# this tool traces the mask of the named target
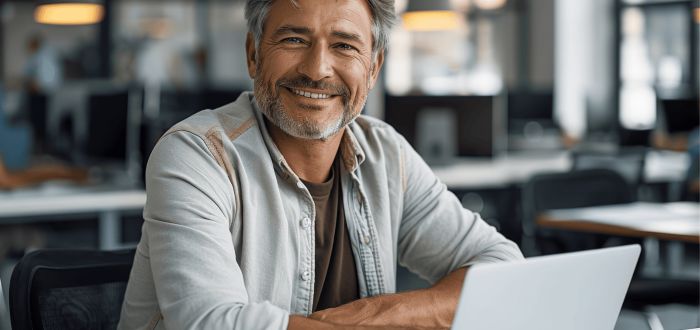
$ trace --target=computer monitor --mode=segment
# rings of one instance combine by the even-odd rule
[[[159,117],[169,127],[186,118],[204,109],[215,109],[227,104],[235,101],[242,92],[241,89],[202,89],[198,90],[171,90],[161,91]]]
[[[537,123],[543,128],[552,128],[556,127],[553,116],[553,92],[549,90],[531,91],[533,90],[516,90],[508,92],[507,105],[508,131],[517,134],[521,133],[529,123]]]
[[[88,163],[126,163],[128,154],[129,118],[129,92],[124,90],[94,93],[88,94],[85,112],[86,112],[86,133],[82,142],[82,152]]]
[[[448,162],[457,157],[493,157],[502,149],[500,140],[504,133],[499,97],[492,96],[399,96],[385,95],[385,120],[404,136],[408,141],[428,163],[436,164]]]
[[[202,91],[201,96],[201,102],[202,109],[215,109],[227,104],[235,101],[245,89],[235,88],[228,89],[222,88],[218,88],[216,89],[206,89]]]
[[[659,99],[659,109],[661,109],[665,122],[665,129],[669,134],[686,133],[691,131],[700,125],[700,105],[698,97],[694,97],[667,99]]]

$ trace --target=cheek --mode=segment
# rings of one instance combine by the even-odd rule
[[[294,61],[293,57],[281,53],[283,52],[272,49],[267,51],[265,56],[261,58],[258,64],[258,75],[261,80],[271,88],[276,88],[276,81],[288,71]]]
[[[348,85],[352,93],[352,102],[355,103],[360,102],[368,93],[370,77],[370,65],[363,61],[353,61],[346,66],[346,74],[348,78],[352,83]]]
[[[367,96],[369,92],[369,84],[370,76],[369,67],[362,65],[358,65],[353,67],[351,72],[352,76],[352,84],[350,87],[352,91],[352,102],[356,104],[363,101]]]

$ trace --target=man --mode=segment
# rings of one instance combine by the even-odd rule
[[[249,74],[254,80],[254,93],[245,93],[233,103],[216,110],[200,112],[172,128],[159,140],[147,167],[145,221],[123,307],[120,329],[165,328],[307,329],[335,327],[448,327],[452,320],[466,268],[472,264],[523,258],[517,247],[460,204],[402,137],[383,122],[359,115],[383,63],[388,31],[394,19],[393,0],[249,0],[245,8],[249,31],[246,47]],[[393,295],[397,261],[437,285],[427,289]]]

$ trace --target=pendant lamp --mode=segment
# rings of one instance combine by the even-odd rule
[[[85,25],[98,23],[103,20],[104,12],[103,5],[98,1],[74,0],[68,0],[64,1],[40,1],[36,7],[34,13],[34,18],[37,23],[55,25]]]
[[[402,18],[404,28],[410,31],[430,31],[453,30],[459,28],[463,21],[463,17],[459,12],[452,10],[449,0],[409,0],[407,8]]]

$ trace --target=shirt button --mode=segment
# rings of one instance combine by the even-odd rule
[[[307,281],[311,279],[311,272],[307,271],[306,271],[301,274],[301,278],[303,281]]]
[[[307,217],[306,217],[302,219],[301,224],[302,228],[306,229],[310,227],[311,225],[311,219]]]
[[[366,245],[367,244],[369,243],[369,236],[367,235],[362,235],[361,240],[362,243]]]
[[[303,189],[305,188],[304,184],[300,181],[297,181],[297,186],[299,189]]]

